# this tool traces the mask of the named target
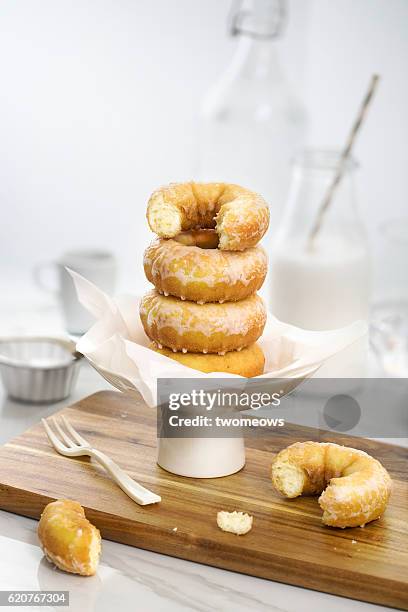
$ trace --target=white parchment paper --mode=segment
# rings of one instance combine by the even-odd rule
[[[139,318],[139,306],[140,296],[124,295],[113,298],[108,296],[97,287],[76,272],[68,270],[73,278],[79,301],[96,319],[95,323],[77,344],[77,350],[114,385],[123,390],[127,387],[135,389],[139,392],[150,407],[156,407],[156,390],[158,378],[228,378],[241,379],[237,375],[222,373],[205,374],[187,367],[148,348],[149,340],[145,334]],[[363,321],[357,321],[346,327],[334,331],[315,332],[304,330],[279,321],[269,312],[264,334],[258,341],[266,358],[265,373],[258,378],[270,379],[277,378],[299,379],[311,375],[328,359],[346,348],[367,334],[367,324]],[[122,380],[120,385],[115,379]]]

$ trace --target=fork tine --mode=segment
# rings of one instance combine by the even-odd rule
[[[61,415],[61,418],[67,430],[78,443],[83,445],[88,446],[90,445],[88,441],[86,440],[80,435],[63,415]]]
[[[65,452],[66,448],[55,435],[44,418],[41,419],[47,435],[49,440],[54,447],[55,448],[60,452]]]
[[[53,417],[51,417],[50,420],[57,431],[64,441],[66,445],[70,448],[74,447],[75,446],[75,442],[66,434],[60,426],[56,419]]]

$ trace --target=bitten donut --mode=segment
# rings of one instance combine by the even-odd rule
[[[141,300],[139,312],[142,324],[148,337],[157,343],[176,351],[199,353],[216,353],[223,354],[229,351],[239,350],[254,343],[262,334],[266,320],[266,310],[262,299],[258,296],[254,295],[238,302],[228,302],[224,304],[212,303],[200,305],[193,302],[183,301],[173,297],[164,297],[154,290],[145,295]]]
[[[322,522],[327,525],[341,528],[363,526],[367,523],[379,518],[385,509],[391,492],[392,482],[387,470],[375,459],[365,452],[331,443],[309,442],[294,443],[282,451],[274,458],[272,465],[272,481],[277,490],[286,497],[293,498],[302,495],[310,495],[321,494],[318,501],[323,511]]]
[[[38,534],[42,549],[46,557],[59,568],[67,572],[88,576],[95,574],[98,566],[101,550],[101,539],[99,530],[88,521],[81,505],[77,502],[65,499],[61,499],[48,504],[43,511],[38,526]]]
[[[147,220],[152,231],[162,238],[172,238],[184,230],[189,230],[199,228],[214,228],[219,237],[219,249],[223,250],[240,251],[255,246],[261,239],[267,230],[269,223],[269,209],[267,204],[261,196],[249,190],[237,185],[222,183],[174,183],[156,190],[149,199],[147,210]]]
[[[151,343],[150,348],[163,355],[175,360],[184,365],[191,368],[205,373],[218,372],[236,374],[248,378],[263,375],[265,359],[261,349],[256,343],[239,351],[230,351],[224,355],[212,354],[174,352],[170,349],[165,348],[159,349],[155,343]]]
[[[243,252],[222,251],[217,248],[207,248],[207,244],[212,244],[216,235],[213,230],[201,230],[181,234],[174,239],[156,239],[146,250],[144,256],[144,269],[147,278],[156,288],[161,293],[200,303],[234,301],[242,300],[256,292],[263,284],[267,271],[267,257],[265,251],[259,246],[251,248]],[[193,245],[185,244],[189,239]]]

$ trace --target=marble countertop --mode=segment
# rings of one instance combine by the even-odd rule
[[[104,540],[102,560],[96,577],[87,578],[66,574],[56,569],[44,559],[36,535],[37,522],[0,510],[0,590],[68,590],[70,594],[70,612],[111,612],[116,606],[123,612],[138,610],[153,612],[193,610],[202,611],[276,611],[297,612],[303,609],[325,612],[379,611],[390,609],[222,570],[150,552]],[[43,417],[51,414],[65,405],[110,386],[85,362],[81,367],[79,378],[74,394],[66,401],[46,406],[20,404],[7,398],[0,384],[0,444],[22,432]],[[55,305],[38,298],[32,303],[17,311],[6,303],[0,311],[0,334],[29,333],[58,333],[62,326]],[[28,609],[50,609],[48,606]]]

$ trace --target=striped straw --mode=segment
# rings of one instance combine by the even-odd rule
[[[331,184],[328,189],[320,207],[314,224],[309,235],[308,246],[311,251],[313,244],[321,228],[325,215],[334,195],[343,175],[346,163],[352,149],[356,137],[365,118],[369,106],[379,80],[379,75],[373,75],[371,81],[369,88],[362,103],[358,114],[350,132],[346,145],[341,155],[337,171]]]

